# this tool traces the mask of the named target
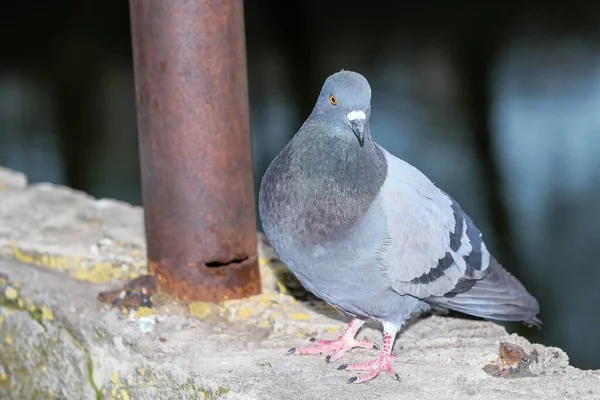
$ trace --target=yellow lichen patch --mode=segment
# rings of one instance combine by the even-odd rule
[[[189,311],[192,316],[199,318],[203,318],[208,316],[211,315],[212,311],[210,307],[207,303],[203,302],[193,302],[189,304]]]
[[[261,296],[259,301],[261,306],[264,308],[277,307],[279,304],[277,300],[277,296],[276,295],[271,293],[272,294],[266,294],[262,296]]]
[[[259,266],[263,266],[269,264],[270,260],[269,258],[263,257],[261,258],[259,258],[258,262]]]
[[[56,256],[50,258],[50,267],[56,269],[68,270],[69,268],[69,264],[67,260],[63,257],[56,257]]]
[[[261,320],[258,324],[259,327],[262,328],[266,328],[270,327],[270,322],[267,320]]]
[[[24,309],[25,305],[24,301],[22,301],[24,300],[20,298],[17,300],[17,304],[20,309]]]
[[[34,257],[21,251],[16,245],[17,244],[11,243],[11,248],[13,252],[13,257],[18,261],[30,264],[35,264],[35,260]]]
[[[17,299],[18,297],[18,292],[15,288],[11,287],[7,287],[4,292],[4,295],[7,300],[13,301]]]
[[[1,325],[4,321],[4,319],[2,315],[0,315],[0,323]]]
[[[254,315],[254,311],[250,307],[246,306],[243,306],[239,308],[237,312],[237,316],[242,319],[245,319]]]
[[[86,262],[81,255],[75,257],[47,254],[40,254],[33,252],[28,252],[19,248],[16,243],[11,243],[12,257],[21,262],[51,269],[69,271],[70,275],[79,280],[89,281],[93,283],[105,283],[115,279],[135,279],[145,268],[145,263],[140,262],[130,266],[131,270],[123,269],[121,264],[117,265],[109,262],[100,262],[93,264],[93,262]]]
[[[270,316],[271,319],[275,319],[280,317],[283,315],[279,312],[273,312]]]
[[[297,332],[296,335],[297,338],[304,338],[305,336],[305,334],[301,332]]]
[[[199,391],[198,396],[199,394],[200,399],[205,400],[209,399],[208,398],[208,394],[207,393],[203,391]]]
[[[130,397],[128,393],[125,389],[121,389],[121,399],[124,400],[130,400]]]
[[[327,326],[323,329],[328,333],[332,334],[336,332],[337,332],[338,328],[334,326]]]
[[[299,312],[295,313],[291,313],[287,315],[289,318],[297,320],[307,320],[310,318],[308,314]]]
[[[8,334],[5,338],[5,342],[10,345],[13,343],[13,340],[11,336],[9,335]]]
[[[7,374],[3,373],[1,374],[0,375],[0,381],[7,381],[8,379],[8,378]]]
[[[121,277],[122,273],[121,269],[116,267],[112,264],[105,262],[99,262],[94,265],[90,270],[78,270],[77,272],[81,271],[85,271],[87,274],[87,280],[93,283],[104,283],[116,278]]]
[[[134,315],[134,318],[150,317],[154,316],[154,313],[152,309],[148,307],[141,307],[137,309]]]
[[[47,306],[45,305],[41,307],[41,309],[43,318],[44,318],[51,321],[52,320],[54,319],[53,313],[51,309]]]
[[[8,187],[7,186],[4,182],[0,182],[0,190],[4,190]]]
[[[120,384],[119,374],[118,371],[114,371],[111,376],[111,380],[115,385]]]
[[[267,293],[261,296],[269,300],[273,301],[277,301],[279,300],[279,296],[277,294],[273,293]]]

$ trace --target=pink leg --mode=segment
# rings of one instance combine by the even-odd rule
[[[383,371],[387,372],[398,380],[400,380],[399,375],[394,372],[392,361],[394,357],[391,352],[396,332],[390,332],[386,331],[384,334],[383,348],[380,353],[377,359],[368,362],[351,364],[343,364],[337,369],[342,370],[365,370],[366,372],[361,375],[356,376],[349,379],[348,383],[360,383],[368,381],[378,376]]]
[[[358,347],[373,349],[379,349],[378,345],[370,341],[362,340],[356,340],[355,337],[358,331],[366,321],[358,319],[353,319],[345,330],[341,334],[338,338],[333,340],[311,339],[311,341],[315,343],[313,346],[300,348],[293,348],[288,351],[288,354],[302,355],[315,354],[320,354],[324,352],[334,352],[333,354],[326,357],[326,362],[334,362],[338,360],[349,350],[353,348]]]

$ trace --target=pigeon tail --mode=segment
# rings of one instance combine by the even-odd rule
[[[542,323],[537,317],[540,309],[537,301],[514,276],[507,271],[492,257],[485,277],[476,280],[474,284],[469,278],[464,278],[466,283],[471,281],[472,287],[464,292],[456,294],[451,297],[436,297],[434,302],[452,310],[487,319],[502,321],[521,321],[528,325],[540,327]]]

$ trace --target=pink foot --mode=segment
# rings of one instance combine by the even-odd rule
[[[326,357],[326,362],[334,362],[338,360],[349,350],[353,348],[358,347],[373,349],[379,349],[378,345],[370,341],[354,339],[357,332],[364,323],[364,320],[354,319],[350,323],[346,329],[337,339],[333,340],[311,339],[315,344],[309,347],[293,348],[288,351],[288,354],[302,355],[317,354],[321,354],[325,352],[334,352],[333,354]]]
[[[338,369],[341,370],[362,370],[367,371],[362,374],[349,379],[347,383],[362,383],[373,379],[378,376],[381,372],[385,371],[396,378],[399,382],[400,378],[399,375],[395,373],[392,363],[394,356],[391,352],[393,341],[393,337],[390,333],[386,332],[384,338],[384,343],[383,348],[378,358],[374,360],[362,363],[346,364],[341,365]]]

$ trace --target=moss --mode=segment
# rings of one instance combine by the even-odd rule
[[[0,361],[7,372],[9,371],[8,365],[13,373],[18,376],[22,387],[32,390],[32,398],[46,399],[48,395],[47,391],[41,391],[37,389],[35,383],[31,382],[32,378],[32,372],[27,368],[23,362],[23,357],[18,354],[13,344],[12,336],[18,336],[18,332],[8,332],[4,339],[7,345],[2,347],[2,351],[0,351]],[[0,307],[4,308],[8,311],[16,311],[27,312],[31,319],[41,326],[46,333],[48,331],[44,321],[54,321],[54,316],[52,310],[46,305],[39,307],[32,303],[25,307],[25,303],[20,297],[18,291],[16,296],[9,290],[9,297],[0,294]],[[86,348],[65,327],[60,324],[55,324],[57,329],[66,333],[73,341],[78,348],[82,351],[87,363],[87,378],[96,395],[97,400],[101,399],[100,392],[93,379],[93,364],[91,356]],[[32,349],[38,358],[37,366],[42,373],[47,372],[47,364],[50,357],[49,347],[56,344],[58,340],[57,336],[52,338],[46,338],[46,342],[41,337],[41,342],[46,344],[36,346]],[[8,379],[4,381],[0,381],[0,391],[12,392],[10,376],[6,375]],[[6,291],[0,293],[6,293]]]
[[[218,386],[216,391],[215,394],[217,396],[221,396],[226,394],[230,392],[230,389],[223,386]]]
[[[87,378],[88,382],[94,391],[96,396],[96,400],[101,400],[102,396],[100,391],[97,385],[94,380],[93,361],[91,356],[87,348],[78,340],[67,330],[65,328],[65,331],[72,339],[76,345],[83,353],[86,360],[87,368]]]
[[[46,329],[43,319],[43,311],[39,308],[35,306],[30,306],[25,310],[24,302],[19,296],[17,291],[17,297],[7,296],[0,295],[0,306],[14,311],[18,310],[20,311],[26,311],[34,321],[36,321],[45,331]],[[16,290],[12,288],[6,288],[5,293],[10,289]]]
[[[187,382],[189,383],[185,386],[189,386],[193,393],[198,393],[201,399],[208,400],[217,400],[231,391],[229,388],[220,385],[214,390],[208,389],[203,387],[197,388],[195,386],[192,378],[189,378]]]
[[[218,386],[216,390],[214,391],[204,388],[199,388],[199,390],[195,390],[194,392],[199,394],[200,397],[204,400],[217,400],[223,396],[230,392],[230,389],[223,386]]]
[[[42,326],[44,329],[45,331],[46,329],[46,327],[43,321],[43,311],[38,308],[36,308],[36,309],[32,311],[28,310],[28,312],[32,319]]]
[[[0,363],[5,371],[0,378],[0,395],[5,394],[13,395],[16,399],[26,391],[27,398],[36,399],[46,399],[47,395],[46,391],[36,387],[32,372],[26,366],[21,355],[17,350],[11,340],[4,343],[0,343]],[[11,331],[5,331],[6,337],[12,336],[17,337],[17,332]],[[42,369],[43,365],[41,360],[36,363],[36,368]]]

